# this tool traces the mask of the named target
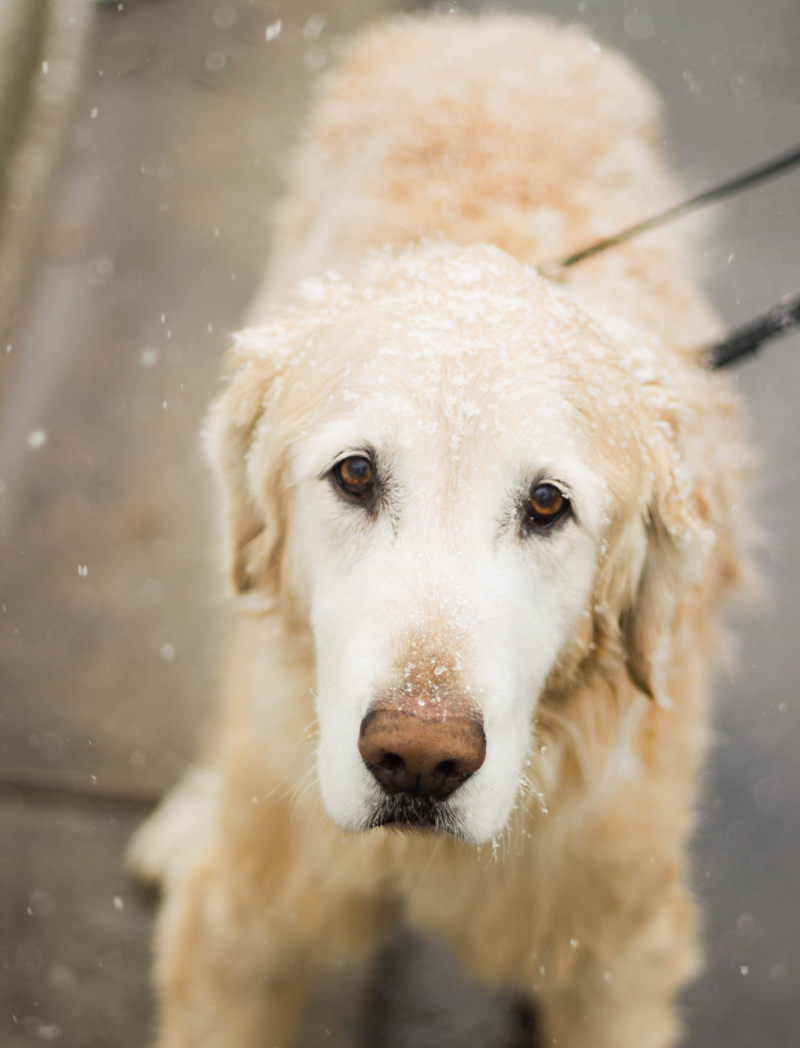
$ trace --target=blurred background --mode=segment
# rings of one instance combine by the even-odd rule
[[[269,243],[269,219],[316,75],[332,64],[346,34],[390,12],[420,6],[392,0],[3,0],[0,4],[0,1043],[10,1048],[50,1041],[72,1048],[144,1046],[153,1026],[147,967],[153,903],[130,882],[120,862],[126,840],[156,798],[189,764],[214,695],[220,583],[215,571],[209,478],[199,454],[197,435],[205,404],[217,387],[221,354],[259,278]],[[754,495],[766,539],[761,553],[766,596],[739,616],[740,658],[718,689],[715,739],[694,846],[695,881],[707,914],[707,972],[685,993],[686,1048],[800,1046],[800,706],[797,695],[800,603],[799,337],[782,339],[736,372],[763,458]],[[586,24],[600,40],[628,53],[655,82],[663,98],[670,152],[688,190],[699,190],[800,141],[800,5],[794,0],[546,0],[504,4]],[[469,988],[436,944],[402,939],[385,959],[383,979],[320,998],[311,1010],[304,1044],[352,1044],[354,1024],[363,1043],[407,1048],[522,1045],[514,1010]],[[731,326],[800,287],[800,173],[717,207],[704,259],[708,291]],[[381,1021],[362,1025],[364,1003]],[[476,2],[438,6],[477,10]]]

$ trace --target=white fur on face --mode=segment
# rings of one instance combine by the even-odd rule
[[[350,831],[373,826],[382,794],[358,751],[360,725],[371,704],[407,684],[422,651],[431,675],[421,688],[436,687],[435,669],[452,676],[462,698],[482,716],[487,748],[483,765],[436,810],[446,812],[443,827],[479,843],[504,831],[522,783],[534,716],[545,682],[584,624],[612,520],[620,511],[641,524],[646,463],[641,388],[659,388],[657,346],[611,336],[552,283],[492,248],[460,248],[436,244],[372,260],[352,287],[334,278],[306,283],[289,312],[240,336],[242,358],[267,358],[272,375],[264,424],[247,456],[252,507],[262,506],[264,490],[289,484],[280,585],[310,625],[316,650],[319,777],[324,804],[333,820]],[[333,466],[352,454],[371,457],[383,492],[373,512],[345,500],[330,479]],[[575,515],[546,533],[524,528],[524,505],[534,483],[553,483],[568,496]],[[281,451],[282,480],[270,479],[270,451]]]
[[[380,689],[401,683],[405,660],[415,659],[414,646],[441,662],[440,672],[455,672],[483,720],[487,746],[485,764],[446,802],[459,833],[478,844],[501,834],[518,794],[531,737],[532,717],[544,682],[587,609],[601,546],[606,493],[576,435],[572,411],[543,375],[527,394],[501,382],[499,398],[484,389],[470,418],[456,423],[436,409],[452,395],[464,401],[463,374],[450,389],[445,381],[436,392],[417,389],[348,393],[332,417],[304,438],[295,449],[293,476],[293,586],[307,606],[317,652],[318,770],[324,804],[331,818],[346,830],[366,829],[382,792],[362,761],[357,747],[361,722]],[[384,488],[383,501],[373,515],[343,499],[329,477],[330,468],[347,455],[372,454]],[[569,495],[575,516],[548,532],[524,532],[522,507],[533,482],[544,480],[557,484]]]

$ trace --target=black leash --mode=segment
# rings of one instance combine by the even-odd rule
[[[776,336],[789,332],[800,324],[800,293],[793,295],[787,295],[777,304],[747,323],[735,329],[721,341],[708,348],[707,353],[709,364],[714,368],[724,367],[735,361],[756,352],[762,343]]]
[[[717,202],[778,175],[800,164],[800,144],[793,149],[665,210],[618,233],[586,247],[561,260],[541,267],[543,272],[553,274],[582,262],[606,250],[711,203]],[[790,331],[800,325],[800,294],[787,296],[774,306],[732,332],[722,340],[706,349],[709,365],[719,369],[755,352],[763,342]]]
[[[553,268],[566,268],[579,263],[607,249],[689,213],[707,204],[719,201],[771,178],[800,163],[800,144],[790,151],[775,157],[771,160],[667,209],[618,233],[585,248],[556,263]]]

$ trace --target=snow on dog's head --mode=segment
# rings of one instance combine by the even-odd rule
[[[662,643],[686,567],[703,546],[703,534],[689,508],[691,480],[680,473],[680,409],[656,346],[608,331],[576,306],[562,289],[495,249],[437,244],[372,259],[352,285],[331,277],[308,282],[261,327],[245,330],[236,340],[232,383],[212,409],[206,442],[223,491],[235,589],[261,595],[276,614],[309,631],[315,652],[319,782],[325,807],[336,824],[357,831],[389,823],[431,826],[480,843],[502,832],[520,791],[532,746],[536,710],[547,690],[602,658],[657,700],[666,701]]]

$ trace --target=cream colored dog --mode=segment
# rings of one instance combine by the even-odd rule
[[[719,603],[742,575],[745,463],[738,406],[726,379],[705,369],[698,347],[715,334],[715,322],[693,282],[681,244],[662,234],[607,253],[557,281],[532,269],[652,213],[676,197],[658,150],[657,106],[649,89],[626,63],[575,31],[524,18],[398,20],[361,35],[320,94],[278,227],[270,279],[233,351],[230,384],[211,410],[206,444],[222,491],[229,562],[241,609],[229,665],[226,713],[208,768],[191,774],[137,837],[133,859],[166,893],[157,936],[162,1048],[272,1048],[289,1044],[314,969],[368,955],[400,924],[442,936],[478,979],[528,994],[539,1012],[544,1044],[581,1048],[663,1048],[679,1035],[672,999],[697,966],[694,907],[686,885],[685,845],[706,737],[708,693],[718,655]]]

